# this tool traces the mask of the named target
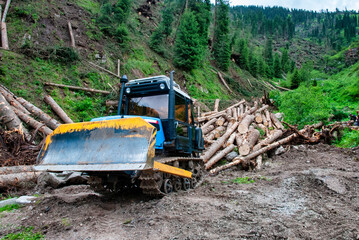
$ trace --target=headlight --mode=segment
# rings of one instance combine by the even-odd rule
[[[126,92],[128,95],[131,91],[131,89],[130,88],[126,88]]]
[[[165,86],[162,82],[160,85],[160,89],[163,90],[165,89]]]

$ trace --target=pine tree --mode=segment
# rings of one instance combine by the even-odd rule
[[[273,65],[273,61],[272,44],[272,39],[270,38],[268,38],[266,42],[264,53],[264,57],[266,62],[269,67],[272,67]]]
[[[288,73],[290,70],[289,56],[288,51],[287,49],[283,49],[282,53],[281,62],[282,68],[285,73]]]
[[[300,76],[298,69],[295,69],[291,79],[291,89],[295,89],[299,87],[301,81]]]
[[[213,54],[217,65],[221,70],[227,71],[230,63],[230,57],[231,51],[230,53],[229,28],[229,7],[228,3],[223,0],[219,0],[219,2],[217,5],[216,21],[216,25],[214,31]]]
[[[170,8],[165,8],[162,13],[162,20],[161,24],[160,24],[163,29],[162,30],[162,31],[165,36],[169,36],[171,34],[172,30],[173,14],[173,10]]]
[[[275,55],[273,67],[274,71],[274,75],[276,78],[280,78],[282,73],[282,68],[280,58],[278,53],[275,54]]]
[[[203,0],[205,1],[199,0],[191,0],[193,1],[189,1],[189,5],[188,7],[194,14],[196,18],[197,24],[198,22],[198,31],[201,41],[202,46],[207,46],[208,42],[208,31],[210,23],[210,15],[211,7],[210,0]]]
[[[252,55],[251,59],[250,60],[249,67],[250,73],[251,73],[253,77],[257,77],[258,71],[258,62],[257,57],[256,55]]]
[[[249,58],[248,51],[247,41],[243,39],[240,39],[239,42],[238,46],[239,56],[239,65],[242,69],[249,70],[249,61],[248,56]]]
[[[151,36],[149,45],[151,49],[160,54],[163,54],[163,47],[161,47],[161,45],[163,41],[164,37],[163,30],[160,25],[154,32],[153,32]]]
[[[198,26],[194,14],[190,11],[186,11],[183,15],[177,34],[175,42],[175,50],[174,63],[177,67],[182,68],[186,70],[191,70],[199,66],[202,57],[201,52],[202,49],[198,32]]]

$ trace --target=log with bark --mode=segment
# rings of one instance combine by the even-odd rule
[[[68,21],[68,26],[71,43],[71,47],[74,48],[76,48],[74,35],[73,32],[72,28],[71,23],[72,22]]]
[[[37,121],[31,117],[25,114],[19,110],[13,108],[13,110],[20,119],[25,123],[37,130],[45,134],[46,135],[48,135],[52,133],[52,130],[49,128],[44,124]]]
[[[19,188],[19,187],[23,188],[32,187],[37,183],[37,179],[40,174],[40,172],[23,172],[21,173],[16,173],[12,174],[0,175],[0,189],[4,191],[15,188]]]
[[[238,126],[238,122],[236,122],[227,130],[225,134],[221,137],[208,148],[202,157],[203,161],[206,163],[221,147],[230,136],[236,129]]]
[[[0,93],[0,117],[2,118],[2,122],[7,126],[8,130],[12,131],[13,130],[17,130],[23,128],[20,120],[14,112],[10,105],[6,100],[4,96]]]
[[[49,86],[53,86],[63,88],[67,88],[73,90],[79,90],[95,93],[107,94],[111,94],[111,92],[110,91],[100,90],[90,88],[86,88],[74,86],[59,84],[52,83],[46,82],[45,81],[44,85]]]
[[[44,97],[44,101],[51,106],[52,110],[65,122],[63,123],[73,123],[73,122],[63,110],[50,95],[48,95]]]
[[[250,130],[246,138],[241,145],[238,150],[239,150],[239,154],[242,156],[245,156],[249,154],[255,144],[258,140],[260,136],[260,132],[256,129],[255,130],[254,128]]]
[[[216,168],[211,170],[210,173],[212,174],[216,174],[219,172],[229,168],[237,165],[243,162],[249,161],[250,160],[266,152],[279,146],[289,142],[298,136],[296,133],[293,134],[287,137],[269,145],[260,149],[260,150],[254,152],[250,154],[245,157],[238,157],[233,160],[234,161],[230,163]]]
[[[25,108],[35,116],[39,118],[42,121],[50,128],[54,130],[55,129],[61,124],[56,120],[45,113],[40,109],[34,105],[22,98],[17,98],[18,102],[22,104]]]
[[[31,113],[15,99],[14,95],[5,88],[2,86],[0,86],[0,92],[5,98],[9,104],[20,110],[24,113],[30,115],[31,115]]]
[[[214,111],[217,112],[218,112],[219,108],[219,105],[220,99],[216,99],[215,102],[214,107]]]
[[[241,122],[238,127],[238,132],[242,134],[243,134],[247,133],[250,125],[253,121],[255,117],[252,115],[247,115]]]
[[[236,145],[231,144],[228,146],[223,150],[219,152],[208,161],[205,165],[205,169],[207,170],[213,166],[216,163],[223,158],[228,154],[234,150],[235,146]]]

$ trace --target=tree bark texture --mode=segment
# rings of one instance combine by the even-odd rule
[[[31,113],[15,99],[13,95],[6,90],[1,87],[0,88],[0,92],[5,98],[9,104],[25,113],[26,114],[30,115]]]
[[[1,22],[1,34],[2,48],[7,50],[9,49],[8,40],[7,31],[6,24],[5,22]]]
[[[217,112],[218,112],[219,108],[219,105],[220,99],[216,99],[215,102],[214,107],[214,111]]]
[[[247,115],[241,122],[238,127],[238,132],[242,134],[244,134],[248,132],[249,126],[253,121],[255,117],[252,115]]]
[[[227,130],[225,134],[221,137],[209,147],[202,157],[204,162],[206,163],[223,145],[224,143],[236,129],[238,126],[238,122],[237,122],[233,124],[231,128]]]
[[[50,95],[48,95],[44,97],[44,101],[51,106],[52,110],[62,119],[64,123],[73,123],[73,122],[63,110]]]
[[[66,88],[74,90],[81,90],[94,93],[108,94],[112,93],[110,91],[98,90],[90,88],[86,88],[74,86],[59,84],[52,83],[46,82],[47,83],[43,83],[47,86],[53,86],[62,88]]]
[[[2,122],[6,125],[7,129],[11,131],[15,130],[24,129],[20,120],[13,110],[10,105],[6,100],[4,96],[0,93],[0,118],[2,118]]]
[[[281,145],[289,142],[298,136],[296,133],[293,134],[287,137],[269,145],[260,149],[260,150],[254,152],[245,157],[242,158],[240,157],[235,158],[231,163],[221,166],[211,170],[210,172],[211,174],[215,174],[219,172],[220,171],[227,169],[231,167],[239,164],[242,162],[248,161],[249,160],[255,157]]]
[[[21,112],[21,111],[14,108],[13,109],[14,111],[19,118],[24,122],[29,125],[33,128],[38,130],[46,135],[48,135],[52,133],[52,130],[49,128],[44,124],[37,121],[31,117]]]
[[[207,170],[213,166],[216,163],[223,158],[228,154],[233,151],[233,150],[235,147],[236,146],[232,144],[228,146],[223,150],[219,152],[208,161],[205,165],[206,170]]]
[[[17,98],[18,102],[22,104],[25,108],[35,116],[37,117],[46,124],[49,128],[53,129],[53,130],[57,128],[60,124],[57,120],[54,119],[37,107],[22,98]]]

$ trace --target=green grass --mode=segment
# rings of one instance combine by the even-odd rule
[[[336,145],[337,147],[346,148],[352,148],[358,146],[359,146],[359,131],[357,130],[353,130],[345,129],[342,134],[343,134],[342,138],[341,139]]]
[[[81,7],[87,10],[88,11],[93,14],[96,14],[100,12],[100,3],[98,1],[90,0],[76,0],[76,3]]]
[[[21,208],[22,206],[18,204],[10,204],[12,205],[7,205],[3,207],[0,208],[0,212],[9,211],[15,210]]]
[[[228,183],[243,184],[250,184],[255,182],[254,178],[245,177],[241,178],[243,177],[239,177],[234,179],[233,179],[229,181],[225,181],[224,183]]]
[[[35,240],[44,239],[44,237],[41,233],[33,231],[33,227],[31,227],[23,228],[25,227],[21,228],[21,232],[8,234],[4,237],[1,239],[6,240]]]

